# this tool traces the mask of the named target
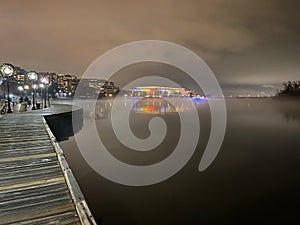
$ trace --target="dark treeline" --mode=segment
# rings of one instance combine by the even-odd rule
[[[288,81],[283,83],[283,87],[282,89],[278,91],[277,96],[282,97],[300,97],[300,81]]]

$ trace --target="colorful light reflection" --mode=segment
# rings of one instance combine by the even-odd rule
[[[190,106],[184,105],[185,104],[178,106],[175,107],[170,104],[171,103],[166,102],[163,104],[156,102],[157,103],[147,101],[143,101],[138,103],[130,110],[140,113],[159,114],[164,114],[171,113],[182,112],[186,110],[190,110]]]

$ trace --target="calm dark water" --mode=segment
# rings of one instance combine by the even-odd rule
[[[60,144],[86,198],[95,218],[101,220],[103,224],[126,224],[137,225],[170,224],[174,225],[185,224],[299,224],[300,196],[300,107],[299,102],[274,101],[266,99],[258,100],[252,99],[226,100],[228,118],[226,135],[221,149],[217,157],[207,170],[200,173],[197,169],[209,136],[210,126],[210,112],[207,103],[203,102],[196,105],[200,118],[201,132],[198,146],[192,158],[182,170],[166,181],[153,185],[141,187],[124,186],[110,181],[99,175],[86,163],[76,145],[74,136]],[[96,119],[99,136],[112,155],[118,159],[134,165],[149,165],[160,161],[169,156],[173,149],[180,134],[180,128],[179,117],[175,110],[189,110],[187,105],[176,109],[163,100],[149,99],[134,105],[130,117],[132,131],[139,139],[149,136],[148,123],[151,118],[158,116],[164,119],[169,129],[165,139],[158,148],[153,151],[143,153],[130,150],[116,140],[110,124],[109,112],[112,104],[111,100],[100,100],[95,113],[85,116],[83,123],[91,118]]]

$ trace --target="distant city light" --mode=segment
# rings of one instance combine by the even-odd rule
[[[21,91],[25,90],[24,89],[22,86],[18,86],[18,90]]]
[[[198,95],[192,99],[195,100],[193,101],[200,102],[205,100],[207,99],[203,96]]]

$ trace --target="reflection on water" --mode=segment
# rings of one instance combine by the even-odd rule
[[[161,99],[143,99],[137,103],[132,107],[132,111],[141,113],[160,114],[164,114],[178,112],[183,112],[187,110],[191,110],[191,106],[192,107],[189,103],[191,103],[183,100],[181,104],[177,106],[174,106],[169,102],[165,100]]]
[[[152,117],[158,116],[165,120],[168,127],[168,133],[165,139],[158,148],[148,152],[139,152],[128,149],[117,140],[111,127],[110,120],[110,112],[113,100],[99,100],[96,110],[84,115],[85,120],[96,119],[98,133],[112,155],[120,160],[135,165],[149,165],[168,157],[178,140],[180,124],[176,110],[188,110],[193,104],[197,108],[200,119],[201,131],[199,143],[193,157],[181,171],[171,178],[161,183],[145,187],[132,187],[120,185],[107,180],[99,175],[88,166],[82,157],[73,139],[61,143],[68,161],[84,193],[93,213],[96,218],[102,218],[102,224],[134,224],[138,225],[169,224],[288,224],[298,220],[300,189],[300,178],[298,174],[300,168],[299,139],[300,127],[299,119],[287,120],[284,113],[280,110],[283,106],[283,102],[268,100],[227,100],[227,107],[228,119],[227,130],[223,145],[216,159],[208,169],[200,173],[197,169],[209,136],[210,126],[210,116],[207,102],[184,104],[177,109],[163,100],[157,99],[143,100],[136,104],[129,105],[133,108],[130,117],[130,123],[132,131],[137,137],[142,138],[149,136],[148,124]],[[86,100],[84,107],[92,107]],[[129,100],[124,100],[124,104],[131,104]],[[296,107],[290,104],[291,109]]]
[[[298,121],[300,121],[300,103],[299,99],[295,100],[289,100],[281,101],[277,104],[273,104],[276,106],[276,110],[280,111],[280,112],[287,122],[291,122],[292,123]],[[275,103],[277,101],[276,99]]]
[[[136,98],[126,98],[126,96],[123,100],[124,107],[131,107],[131,111],[139,113],[152,114],[166,114],[170,113],[183,112],[191,109],[192,107],[202,105],[200,104],[205,104],[206,100],[204,99],[193,101],[189,98],[172,98],[180,101],[180,105],[173,106],[170,102],[164,99],[154,98],[140,98],[136,104],[133,103],[138,99]],[[96,119],[107,118],[110,113],[114,99],[110,98],[106,100],[101,100],[96,103],[95,111],[93,108],[93,104],[87,100],[81,102],[81,106],[86,109],[85,111],[84,118],[92,118]]]

